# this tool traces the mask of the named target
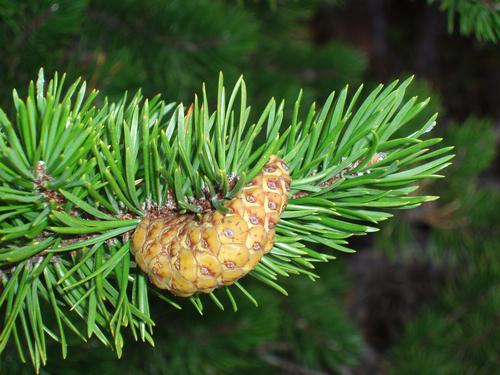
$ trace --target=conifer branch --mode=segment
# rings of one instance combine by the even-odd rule
[[[462,35],[474,35],[477,39],[485,41],[496,42],[500,41],[500,2],[497,0],[440,0],[440,9],[447,12],[448,18],[448,29],[451,34],[457,28]],[[437,0],[430,0],[431,3]]]
[[[451,147],[434,148],[442,139],[425,137],[435,124],[435,116],[408,135],[404,129],[429,101],[404,98],[411,79],[378,86],[361,102],[362,86],[349,98],[347,87],[338,94],[332,93],[318,112],[314,103],[302,114],[301,93],[295,103],[291,120],[286,119],[284,103],[271,99],[261,114],[253,120],[247,103],[245,81],[241,77],[231,91],[227,93],[220,75],[216,110],[211,111],[205,88],[190,106],[164,102],[159,96],[145,100],[139,92],[131,98],[126,95],[116,103],[105,100],[100,108],[92,104],[98,92],[86,93],[86,85],[77,81],[64,91],[64,78],[57,75],[46,86],[42,70],[37,81],[30,84],[28,98],[22,101],[14,90],[15,118],[11,120],[0,109],[0,264],[3,282],[0,305],[5,313],[0,340],[0,353],[10,341],[15,343],[22,359],[29,357],[37,369],[46,362],[46,335],[61,343],[63,358],[67,355],[67,336],[70,331],[84,340],[94,336],[121,356],[124,341],[122,330],[128,326],[134,338],[153,343],[153,321],[150,315],[150,300],[155,296],[180,309],[179,300],[153,288],[131,257],[129,236],[144,216],[203,212],[209,210],[225,211],[224,202],[233,197],[258,173],[273,153],[285,160],[290,168],[292,197],[276,228],[277,237],[272,250],[251,273],[254,278],[286,295],[279,278],[301,274],[315,280],[314,264],[334,259],[334,251],[353,252],[348,246],[348,237],[377,231],[376,224],[392,216],[385,209],[412,208],[438,197],[415,195],[417,181],[441,177],[438,172],[449,165]],[[201,314],[206,299],[223,309],[225,303],[237,310],[236,291],[257,303],[243,281],[204,296],[190,296],[190,301]],[[43,305],[51,308],[54,325],[40,312]]]

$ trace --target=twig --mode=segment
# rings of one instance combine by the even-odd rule
[[[269,342],[261,345],[257,348],[257,352],[260,358],[270,365],[277,367],[283,370],[286,374],[309,375],[328,375],[328,373],[322,371],[310,369],[305,368],[289,360],[283,358],[278,355],[277,352],[284,352],[286,353],[291,351],[291,347],[290,344],[281,342]]]
[[[52,177],[46,173],[47,169],[46,165],[43,161],[39,161],[35,168],[35,172],[36,176],[33,183],[35,188],[41,195],[45,197],[48,202],[52,201],[60,208],[66,201],[65,199],[59,192],[51,190],[47,188],[46,183],[52,180]]]
[[[345,177],[348,173],[352,171],[356,168],[362,163],[364,159],[359,159],[348,166],[332,177],[321,183],[317,185],[323,188],[331,185],[335,182]],[[375,153],[371,159],[366,165],[366,167],[371,166],[385,158],[385,153]],[[311,193],[310,192],[304,191],[300,191],[292,195],[292,199],[295,199],[307,196]]]

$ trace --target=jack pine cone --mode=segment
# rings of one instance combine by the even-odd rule
[[[226,214],[214,211],[199,215],[192,214],[172,215],[155,219],[143,218],[132,237],[132,252],[139,267],[148,274],[151,282],[159,288],[168,290],[178,296],[186,297],[199,292],[208,293],[220,286],[232,284],[256,267],[262,257],[272,249],[275,235],[275,228],[287,203],[291,180],[287,166],[279,157],[272,155],[260,173],[232,199],[224,204],[231,211]]]

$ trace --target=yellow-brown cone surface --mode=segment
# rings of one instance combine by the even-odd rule
[[[151,282],[159,288],[168,290],[176,295],[186,297],[199,292],[208,293],[220,286],[232,284],[252,270],[264,255],[272,249],[275,235],[275,227],[288,201],[291,179],[286,165],[279,157],[271,156],[261,172],[231,200],[224,204],[231,211],[225,215],[217,211],[205,213],[200,218],[193,214],[173,215],[156,219],[144,218],[135,231],[132,240],[132,252],[139,267],[148,274]]]

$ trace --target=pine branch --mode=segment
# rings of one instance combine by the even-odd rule
[[[228,94],[220,75],[216,111],[210,111],[206,90],[189,106],[163,102],[160,97],[145,100],[139,92],[130,99],[125,95],[118,103],[105,100],[100,108],[93,105],[97,92],[85,93],[86,85],[78,81],[63,91],[64,78],[54,77],[45,90],[42,70],[36,83],[30,83],[28,99],[22,101],[14,91],[15,120],[11,121],[0,109],[0,263],[4,284],[0,300],[5,316],[0,337],[0,352],[12,340],[17,346],[21,359],[26,359],[25,346],[36,369],[46,362],[46,334],[61,343],[63,356],[67,355],[66,337],[70,330],[84,340],[94,336],[121,355],[124,342],[122,328],[129,327],[134,338],[153,343],[149,301],[153,295],[180,309],[179,301],[152,287],[131,257],[129,237],[144,216],[191,213],[198,214],[208,210],[226,211],[224,203],[236,195],[262,168],[271,155],[276,154],[288,164],[292,180],[290,201],[276,228],[277,236],[272,250],[250,274],[255,278],[286,295],[279,278],[301,274],[315,280],[314,263],[335,259],[332,251],[353,252],[348,246],[348,237],[376,231],[375,224],[392,216],[383,209],[415,207],[436,197],[415,195],[416,183],[422,179],[442,177],[437,172],[449,165],[451,147],[432,149],[441,138],[422,139],[435,124],[435,115],[413,133],[403,136],[404,128],[429,102],[405,98],[405,92],[412,79],[378,86],[360,104],[362,87],[349,99],[347,87],[338,94],[332,93],[318,112],[314,103],[301,119],[301,94],[295,103],[291,122],[284,122],[284,103],[271,99],[261,114],[252,122],[243,77]],[[235,311],[238,305],[233,292],[238,290],[256,304],[255,298],[243,285],[243,281],[208,294],[209,299],[222,309],[227,302]],[[189,298],[195,309],[202,313],[205,296],[197,295]],[[41,306],[50,306],[56,325],[49,327]]]
[[[440,9],[448,13],[448,27],[450,34],[457,27],[462,35],[475,35],[477,39],[484,41],[497,42],[500,38],[500,2],[497,0],[440,0]],[[430,0],[430,2],[435,2],[435,0]]]

